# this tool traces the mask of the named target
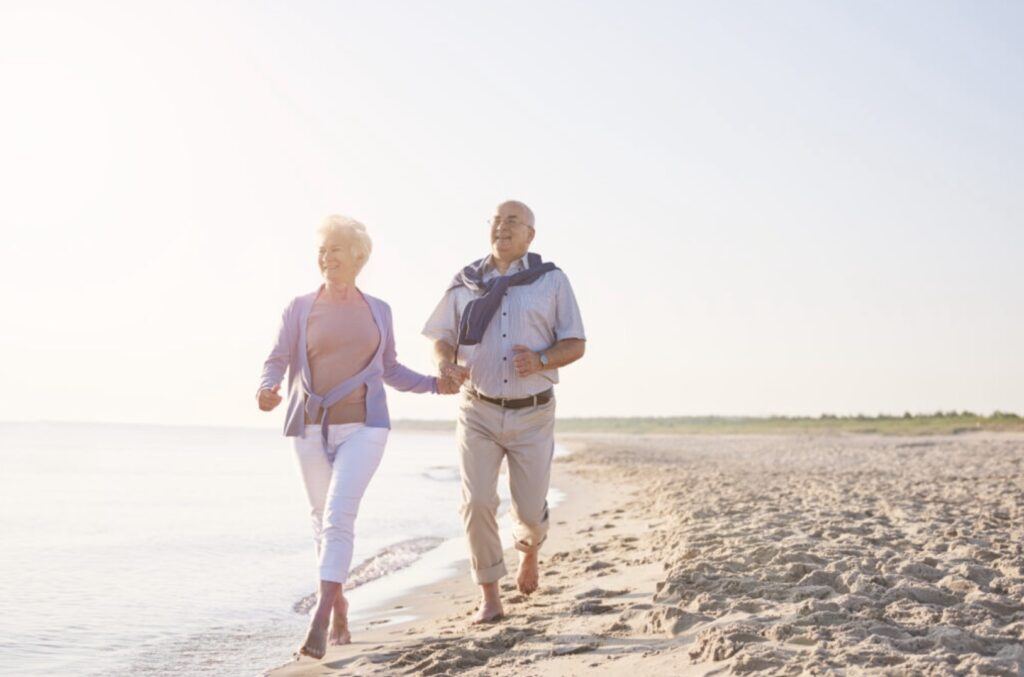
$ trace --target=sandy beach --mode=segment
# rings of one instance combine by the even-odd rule
[[[477,594],[464,568],[453,578],[413,591],[353,626],[353,645],[331,648],[323,661],[304,659],[272,671],[271,675],[644,675],[777,674],[1018,675],[1024,673],[1024,433],[973,433],[947,436],[804,435],[560,436],[558,441],[574,453],[556,463],[553,482],[568,498],[552,514],[552,531],[541,557],[542,588],[528,599],[514,591],[514,576],[504,579],[506,620],[484,627],[469,625]]]

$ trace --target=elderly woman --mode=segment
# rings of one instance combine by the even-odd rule
[[[421,393],[455,393],[459,385],[456,378],[441,380],[412,371],[397,361],[389,305],[360,291],[354,281],[371,253],[371,242],[362,223],[343,216],[329,216],[319,229],[319,267],[325,282],[317,291],[295,298],[284,311],[276,345],[264,365],[258,393],[259,409],[270,412],[281,402],[280,383],[287,370],[289,399],[284,434],[292,438],[310,504],[320,579],[318,602],[305,640],[298,653],[320,658],[325,654],[328,636],[332,644],[348,644],[347,605],[342,588],[348,576],[353,554],[354,523],[362,496],[381,461],[390,425],[383,384],[399,390]]]

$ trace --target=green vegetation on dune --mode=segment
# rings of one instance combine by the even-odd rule
[[[874,416],[839,416],[824,414],[818,417],[723,417],[719,416],[687,417],[559,418],[556,427],[557,433],[692,434],[715,434],[848,433],[868,433],[898,435],[937,434],[953,434],[977,431],[1013,431],[1024,432],[1024,418],[1012,413],[996,412],[989,416],[951,411],[924,415],[906,413],[901,416],[882,415]],[[454,429],[454,421],[430,421],[404,420],[395,422],[395,428],[400,430],[449,431]]]

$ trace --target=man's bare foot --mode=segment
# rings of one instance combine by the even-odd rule
[[[472,622],[474,624],[482,624],[496,622],[502,620],[504,616],[503,608],[500,602],[494,603],[489,603],[485,600],[481,604],[480,608],[475,615]]]
[[[482,596],[481,605],[472,622],[474,624],[489,623],[498,621],[502,619],[504,615],[501,603],[499,585],[497,581],[491,583],[481,584],[481,590]]]
[[[327,630],[327,622],[318,622],[315,617],[310,625],[305,640],[297,652],[301,655],[306,655],[318,660],[323,658],[326,652]]]
[[[332,613],[332,618],[328,633],[329,637],[329,643],[332,645],[343,645],[351,643],[351,634],[349,630],[347,621],[348,601],[342,594],[339,594],[335,602]]]
[[[535,550],[528,553],[520,551],[519,556],[520,561],[517,578],[517,586],[519,591],[524,594],[528,595],[536,591],[539,586],[538,552]]]

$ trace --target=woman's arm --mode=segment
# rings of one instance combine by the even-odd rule
[[[257,398],[260,409],[266,411],[270,411],[280,403],[282,398],[278,393],[279,388],[290,362],[294,333],[291,326],[290,317],[294,301],[283,312],[276,342],[264,364],[257,393]]]
[[[437,378],[419,373],[398,362],[396,352],[390,307],[385,305],[386,313],[386,331],[385,344],[382,357],[383,361],[383,382],[395,389],[401,391],[420,393],[438,393]]]

